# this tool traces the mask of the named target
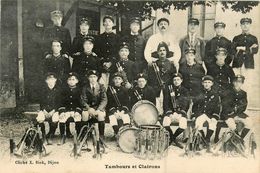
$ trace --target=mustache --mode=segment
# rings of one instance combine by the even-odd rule
[[[166,27],[165,26],[161,26],[161,29],[166,29]]]

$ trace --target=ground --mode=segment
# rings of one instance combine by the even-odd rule
[[[0,141],[1,145],[0,158],[1,162],[0,172],[20,172],[24,173],[33,172],[86,172],[125,172],[129,173],[136,172],[151,172],[190,173],[209,173],[232,172],[239,173],[260,173],[260,154],[259,150],[260,140],[260,118],[259,111],[247,111],[254,123],[254,130],[256,133],[256,139],[258,146],[256,153],[256,158],[229,157],[227,156],[213,156],[210,154],[204,152],[200,155],[192,157],[182,156],[184,151],[174,146],[170,146],[168,152],[168,156],[160,160],[142,160],[137,158],[132,154],[123,153],[117,146],[115,142],[108,140],[112,135],[112,129],[109,124],[106,124],[106,132],[107,140],[106,144],[108,145],[107,154],[103,154],[101,159],[98,160],[92,159],[93,152],[85,152],[77,159],[70,156],[73,146],[72,139],[68,139],[65,145],[61,146],[56,145],[58,137],[54,141],[55,145],[47,145],[46,148],[49,155],[40,159],[38,155],[25,159],[20,159],[9,155],[9,138],[10,130],[13,130],[14,134],[14,139],[16,143],[20,140],[25,128],[29,125],[27,118],[19,114],[11,116],[1,116],[0,128]],[[13,171],[7,171],[11,169]]]

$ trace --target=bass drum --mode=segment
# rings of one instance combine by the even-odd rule
[[[132,117],[134,122],[137,126],[146,125],[154,125],[157,123],[158,119],[158,114],[159,114],[157,109],[155,105],[151,102],[147,100],[143,100],[139,101],[133,106],[131,112],[132,110]]]
[[[119,146],[123,152],[128,153],[132,153],[134,152],[137,138],[138,128],[129,126],[122,126],[119,130],[118,134],[118,138],[117,141]]]

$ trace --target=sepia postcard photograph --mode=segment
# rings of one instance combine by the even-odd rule
[[[195,1],[177,0],[0,0],[0,172],[11,173],[224,173],[260,173],[260,52],[259,48],[260,32],[260,0],[249,1],[201,0]]]

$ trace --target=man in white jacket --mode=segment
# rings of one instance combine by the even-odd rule
[[[157,52],[157,47],[160,42],[164,42],[167,43],[170,53],[171,51],[171,55],[168,59],[175,64],[176,67],[178,64],[178,62],[181,56],[181,52],[179,47],[177,43],[178,43],[170,32],[168,31],[169,25],[170,24],[168,19],[164,18],[160,18],[157,23],[158,29],[159,27],[159,32],[153,35],[148,39],[145,49],[144,54],[145,54],[145,58],[148,63],[148,65],[151,65],[152,62],[157,60],[159,58],[155,56],[154,57],[156,50]]]

